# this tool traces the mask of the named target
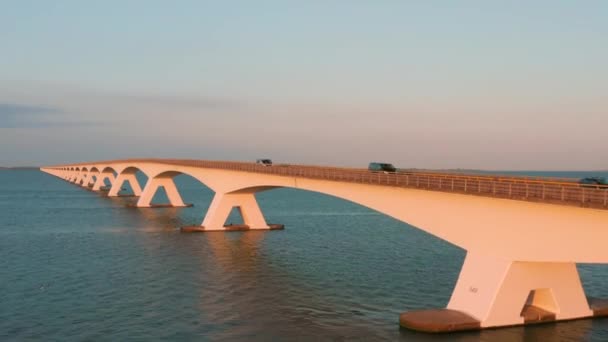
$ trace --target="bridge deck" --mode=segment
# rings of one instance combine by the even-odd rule
[[[74,167],[88,165],[109,165],[121,163],[157,163],[173,165],[219,169],[270,174],[345,182],[349,182],[437,191],[538,202],[602,209],[608,210],[608,187],[591,186],[578,184],[576,180],[548,178],[511,177],[488,175],[472,175],[449,173],[411,171],[404,171],[392,173],[371,172],[365,169],[312,166],[285,164],[277,164],[270,166],[252,163],[196,160],[170,159],[130,159],[65,165],[61,167]]]

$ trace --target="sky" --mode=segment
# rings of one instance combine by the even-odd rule
[[[608,1],[406,1],[402,0],[216,1],[60,1],[0,0],[0,166],[44,165],[93,160],[146,157],[245,161],[271,157],[275,162],[364,167],[371,161],[386,161],[405,168],[467,168],[501,170],[608,170]]]

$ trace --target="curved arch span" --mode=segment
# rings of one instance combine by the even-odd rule
[[[111,166],[106,166],[104,167],[100,167],[102,173],[112,172],[114,174],[118,173],[117,172],[115,168]]]
[[[108,170],[113,170],[116,174],[115,178],[112,182],[112,185],[108,193],[108,197],[131,196],[141,196],[142,192],[142,186],[137,176],[139,172],[144,177],[143,184],[147,184],[149,180],[148,173],[143,169],[134,165],[108,165],[103,168],[104,172]],[[128,184],[132,194],[120,194],[126,182]]]
[[[193,206],[190,204],[185,204],[175,183],[174,178],[180,175],[184,175],[194,179],[207,188],[207,184],[194,174],[181,170],[170,170],[163,170],[156,172],[148,178],[148,181],[137,203],[138,207],[153,207],[161,206],[182,207]],[[153,204],[152,201],[156,194],[161,188],[163,189],[170,204]]]

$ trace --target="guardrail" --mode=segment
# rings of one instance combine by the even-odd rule
[[[337,181],[410,188],[519,200],[596,208],[603,209],[608,209],[608,186],[586,185],[580,184],[573,180],[512,177],[485,175],[474,175],[428,172],[405,172],[393,173],[371,172],[366,169],[280,164],[269,166],[259,164],[238,162],[170,159],[132,159],[112,161],[98,162],[76,165],[85,165],[123,163],[143,163],[150,162],[166,164],[272,174],[285,176],[300,177]]]

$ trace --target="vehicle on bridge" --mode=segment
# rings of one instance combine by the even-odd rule
[[[272,160],[270,159],[257,159],[256,162],[257,164],[261,164],[265,166],[272,166]]]
[[[579,180],[579,184],[583,187],[600,188],[604,189],[608,189],[608,182],[605,177],[586,177]]]
[[[397,169],[392,164],[388,163],[375,162],[371,162],[368,167],[368,170],[372,172],[396,173]]]

